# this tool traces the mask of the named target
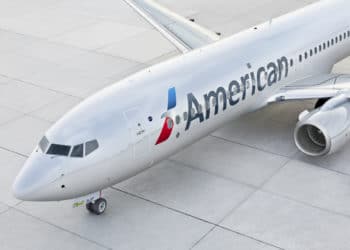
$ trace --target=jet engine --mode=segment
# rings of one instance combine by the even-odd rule
[[[294,132],[295,143],[300,150],[307,155],[312,156],[322,156],[331,154],[337,151],[349,141],[350,129],[350,100],[347,95],[342,94],[328,100],[323,106],[310,112],[306,111],[302,112],[299,116],[299,121]]]

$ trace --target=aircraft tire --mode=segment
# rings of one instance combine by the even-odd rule
[[[89,211],[93,213],[93,214],[100,215],[104,213],[107,207],[107,201],[103,198],[98,198],[94,203],[90,203],[86,205],[86,207]]]

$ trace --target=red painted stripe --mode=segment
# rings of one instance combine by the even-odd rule
[[[166,117],[165,122],[164,122],[162,130],[158,139],[156,143],[156,145],[160,144],[167,140],[170,136],[173,129],[174,124],[173,120],[169,117]],[[168,122],[171,122],[171,128],[168,127]]]

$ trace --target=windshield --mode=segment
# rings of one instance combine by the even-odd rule
[[[84,144],[81,144],[74,146],[73,151],[72,149],[71,157],[83,157],[84,151]]]
[[[68,145],[54,144],[50,144],[50,143],[46,137],[47,136],[44,136],[39,143],[39,147],[44,154],[62,156],[69,156],[75,158],[81,158],[89,155],[93,152],[99,148],[99,144],[97,140],[93,140],[73,146]]]
[[[91,140],[93,141],[86,142],[86,150],[85,154],[86,156],[90,154],[94,151],[99,147],[97,140]]]
[[[53,155],[64,156],[68,156],[71,147],[66,145],[51,144],[51,145],[48,150],[47,153],[48,154]]]
[[[44,136],[39,143],[39,147],[43,153],[45,153],[49,145],[49,142],[47,138],[45,137],[47,136]]]

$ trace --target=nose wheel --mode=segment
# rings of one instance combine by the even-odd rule
[[[92,213],[98,215],[100,215],[104,213],[107,207],[107,202],[104,198],[100,198],[91,203],[87,203],[86,206],[87,210]]]

